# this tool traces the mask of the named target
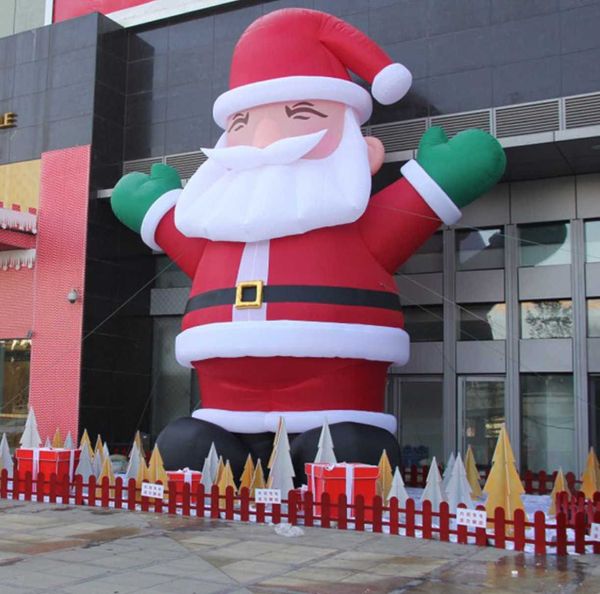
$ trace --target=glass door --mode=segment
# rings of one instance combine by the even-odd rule
[[[493,453],[501,426],[505,421],[505,379],[501,376],[461,376],[459,380],[458,409],[458,443],[460,451],[463,456],[469,445],[471,446],[477,463],[481,465],[490,465]]]

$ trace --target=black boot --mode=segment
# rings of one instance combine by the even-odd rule
[[[241,474],[248,452],[247,446],[235,435],[219,426],[209,422],[191,417],[183,417],[171,422],[162,431],[156,440],[163,459],[166,470],[178,470],[186,467],[201,471],[211,445],[214,442],[218,454],[222,456],[224,461],[229,460],[236,481]]]
[[[392,469],[400,465],[400,446],[394,435],[385,429],[359,423],[350,422],[334,423],[329,426],[334,447],[334,452],[338,462],[359,462],[367,464],[377,465],[384,449],[386,450]],[[318,442],[321,431],[320,427],[304,432],[291,441],[291,451],[296,477],[294,483],[298,486],[307,482],[304,466],[305,462],[313,462],[318,451]]]

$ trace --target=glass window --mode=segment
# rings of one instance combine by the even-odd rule
[[[415,464],[420,465],[429,464],[433,456],[437,456],[438,462],[443,460],[443,386],[441,378],[409,378],[393,375],[389,377],[388,390],[388,399],[392,400],[390,409],[396,412],[398,420],[398,438],[402,451],[402,463],[408,466]]]
[[[571,264],[570,233],[570,224],[565,222],[560,223],[525,225],[519,226],[519,244],[520,266],[538,266]]]
[[[192,281],[168,256],[162,255],[155,258],[155,272],[157,276],[155,280],[155,287],[163,289],[170,288],[191,287]]]
[[[505,384],[503,378],[472,378],[462,377],[460,381],[460,389],[462,425],[459,429],[459,435],[463,436],[462,452],[466,451],[467,447],[471,446],[478,464],[485,465],[490,465],[500,429],[505,420],[504,405],[504,394]]]
[[[600,337],[600,299],[587,299],[587,333],[588,337]]]
[[[506,308],[505,303],[487,303],[485,304],[471,304],[459,306],[459,313],[458,317],[459,325],[459,340],[463,341],[474,340],[502,340],[506,339]]]
[[[468,230],[461,230],[456,232],[456,245],[457,261],[457,270],[495,269],[504,267],[504,237],[502,228],[494,228],[492,229]]]
[[[586,262],[600,262],[600,221],[587,221],[585,224],[585,238]]]
[[[572,327],[573,323],[572,312],[572,304],[571,300],[558,300],[554,301],[537,301],[521,302],[520,306],[521,314],[521,338],[526,339],[569,338],[572,336]]]
[[[420,273],[426,273],[439,272],[443,271],[443,237],[441,232],[437,232],[432,236],[422,245],[418,249],[403,265],[398,271],[405,274]]]
[[[8,340],[0,340],[0,433],[6,433],[9,444],[12,448],[18,447],[18,442],[24,428],[28,410],[28,402],[30,363],[31,341],[27,339],[12,339]]]
[[[598,452],[600,447],[600,375],[590,375],[589,394],[589,411],[588,415],[589,421],[589,432],[590,446],[595,448],[596,452]]]
[[[427,305],[425,306],[417,306],[403,307],[402,309],[404,316],[404,328],[409,335],[412,342],[443,341],[443,307],[436,305]]]
[[[562,466],[565,472],[574,470],[574,405],[573,380],[572,375],[523,374],[520,381],[521,387],[522,432],[521,443],[521,466],[525,470],[552,472]]]

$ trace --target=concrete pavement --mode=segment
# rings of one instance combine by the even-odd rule
[[[141,593],[167,594],[308,593],[359,594],[397,593],[490,594],[521,592],[600,594],[600,559],[593,555],[560,559],[552,557],[542,558],[516,553],[393,536],[313,528],[294,538],[279,537],[272,526],[266,526],[93,508],[19,502],[0,501],[0,593],[73,594],[118,594]]]

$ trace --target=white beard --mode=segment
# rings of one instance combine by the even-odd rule
[[[179,197],[175,210],[175,224],[179,231],[189,237],[198,237],[219,241],[254,242],[303,233],[314,229],[354,222],[364,213],[370,197],[371,183],[367,147],[354,113],[347,108],[342,139],[337,149],[330,156],[320,159],[302,159],[323,137],[323,132],[276,142],[264,149],[244,146],[224,148],[225,135],[218,141],[216,149],[205,151],[210,157],[193,175]]]

